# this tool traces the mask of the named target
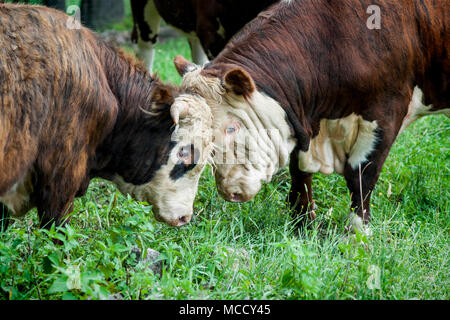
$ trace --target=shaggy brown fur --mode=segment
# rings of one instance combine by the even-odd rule
[[[63,217],[72,211],[72,203],[75,197],[84,194],[92,177],[112,179],[118,174],[127,183],[138,185],[149,182],[160,167],[167,163],[170,152],[175,145],[170,139],[174,128],[169,107],[182,92],[174,87],[162,84],[159,79],[150,75],[141,64],[99,40],[96,35],[86,28],[70,29],[66,26],[68,16],[58,11],[38,6],[0,4],[0,198],[24,180],[29,181],[25,188],[30,198],[22,204],[22,212],[36,206],[43,226],[48,226],[51,221],[60,223]],[[151,111],[152,115],[144,114],[143,109]]]

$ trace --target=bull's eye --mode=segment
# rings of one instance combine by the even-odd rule
[[[183,147],[179,150],[178,154],[178,158],[183,161],[185,161],[189,159],[190,155],[190,149],[187,147]]]
[[[232,124],[228,126],[225,131],[227,135],[232,135],[236,133],[239,129],[239,126],[236,124]]]
[[[179,159],[171,171],[170,176],[173,180],[177,180],[184,176],[184,174],[190,171],[195,168],[200,158],[200,154],[193,144],[187,146],[181,147],[178,151],[177,156]]]
[[[227,128],[226,131],[227,134],[231,134],[235,132],[236,130],[234,126],[231,126]]]

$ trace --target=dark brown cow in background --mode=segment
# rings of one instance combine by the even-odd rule
[[[260,190],[262,182],[269,181],[276,172],[289,164],[292,181],[290,200],[294,211],[304,216],[312,207],[312,174],[318,172],[329,174],[336,172],[344,176],[351,194],[352,208],[357,215],[351,215],[351,223],[356,228],[365,231],[370,218],[370,197],[391,147],[399,133],[418,117],[434,113],[450,115],[450,90],[449,86],[450,66],[450,0],[358,0],[284,0],[262,13],[233,38],[217,58],[202,68],[191,64],[181,57],[176,58],[176,66],[183,78],[183,87],[204,97],[212,108],[214,117],[216,180],[219,192],[228,200],[238,202],[250,200]],[[372,28],[370,22],[370,9],[374,3],[379,7],[380,29]],[[314,218],[314,212],[310,210],[310,217]]]
[[[197,64],[202,65],[219,54],[231,37],[236,33],[248,22],[257,16],[257,14],[279,0],[161,0],[131,0],[131,4],[134,22],[133,41],[138,43],[138,56],[143,59],[149,70],[152,71],[154,56],[154,46],[157,41],[161,17],[167,23],[186,35],[190,44],[193,60]]]
[[[155,217],[174,226],[184,225],[191,219],[194,199],[201,172],[210,156],[212,135],[212,115],[203,99],[189,95],[178,88],[164,84],[156,77],[152,77],[142,65],[98,39],[96,35],[85,27],[72,28],[69,17],[60,11],[39,6],[0,4],[0,213],[5,216],[20,217],[36,206],[42,226],[49,227],[51,222],[59,224],[72,210],[74,197],[84,195],[91,178],[100,177],[114,182],[122,192],[152,204]]]

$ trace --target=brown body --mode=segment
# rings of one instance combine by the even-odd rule
[[[354,117],[357,130],[359,121],[371,135],[373,146],[362,153],[361,161],[351,157],[343,148],[340,156],[346,160],[338,170],[345,178],[352,197],[352,207],[364,223],[369,222],[369,201],[383,164],[395,139],[401,130],[418,117],[435,112],[449,114],[450,95],[448,83],[450,71],[450,60],[449,56],[450,36],[449,24],[450,2],[445,0],[384,0],[380,1],[324,0],[295,0],[281,2],[262,13],[233,38],[220,55],[198,74],[206,79],[218,79],[223,85],[222,100],[244,99],[249,107],[256,92],[263,93],[278,103],[286,113],[286,119],[279,121],[279,128],[288,124],[297,143],[291,154],[290,171],[292,178],[290,199],[295,211],[304,214],[312,204],[311,177],[314,170],[303,172],[298,164],[305,164],[304,160],[329,124],[337,125],[349,117]],[[178,70],[185,75],[185,87],[204,96],[209,101],[213,100],[199,82],[187,75],[194,69],[179,57],[176,61]],[[370,16],[366,10],[375,3],[381,10],[381,29],[368,29],[367,22]],[[217,166],[219,191],[229,189],[231,185],[243,184],[242,180],[231,181],[226,176],[224,166]],[[430,107],[419,110],[411,102],[415,87],[422,88],[425,99],[418,102]],[[242,196],[223,191],[224,196],[230,200],[249,200],[255,193]],[[239,170],[241,176],[249,176],[251,171],[235,165],[226,174]],[[223,104],[218,106],[225,114],[227,107]],[[215,113],[215,121],[226,121]],[[270,114],[270,109],[260,112]]]
[[[37,6],[0,5],[0,199],[14,216],[21,216],[36,205],[43,227],[52,221],[60,224],[62,217],[71,212],[73,199],[84,194],[92,177],[102,177],[113,181],[119,177],[121,182],[136,186],[144,185],[150,182],[169,161],[170,154],[177,144],[171,137],[175,127],[170,113],[176,99],[182,92],[176,88],[162,84],[156,77],[152,77],[140,64],[99,40],[94,33],[83,27],[73,28],[68,16],[55,10]]]

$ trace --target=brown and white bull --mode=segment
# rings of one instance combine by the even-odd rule
[[[131,6],[134,20],[133,41],[138,43],[138,54],[145,62],[149,70],[152,70],[155,51],[154,47],[157,42],[161,18],[168,24],[172,26],[186,36],[190,44],[193,60],[197,64],[202,65],[219,54],[231,37],[241,29],[244,25],[257,16],[258,13],[279,0],[151,0],[131,0]]]
[[[351,194],[352,208],[357,215],[351,214],[351,222],[354,227],[365,231],[370,218],[370,197],[388,153],[398,134],[417,118],[434,113],[442,113],[449,116],[450,32],[449,18],[450,2],[443,0],[400,1],[394,0],[285,0],[262,13],[235,36],[217,58],[202,68],[189,63],[181,56],[176,57],[175,64],[183,79],[183,87],[190,92],[202,95],[211,107],[215,118],[214,135],[217,148],[215,157],[217,189],[227,200],[238,202],[251,200],[261,187],[262,182],[270,181],[276,172],[290,163],[292,182],[289,198],[295,213],[314,217],[311,182],[313,173],[320,172],[326,174],[336,172],[344,176]],[[372,27],[371,15],[374,2],[379,7],[380,29]]]
[[[74,26],[70,18],[61,12],[43,7],[5,4],[0,7],[0,213],[5,216],[20,217],[36,206],[42,226],[49,227],[51,221],[60,224],[72,210],[74,198],[85,193],[91,178],[100,177],[115,182],[122,192],[135,198],[152,204],[155,217],[174,226],[182,226],[190,221],[199,178],[211,151],[212,129],[212,114],[202,98],[186,94],[183,90],[163,83],[156,77],[152,77],[142,65],[98,39],[96,35],[86,28]]]

